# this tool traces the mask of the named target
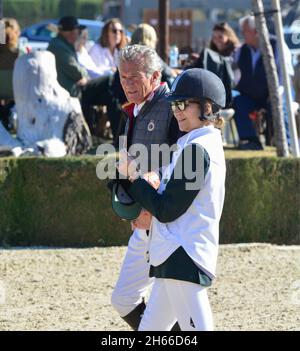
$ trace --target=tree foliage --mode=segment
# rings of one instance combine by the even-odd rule
[[[77,17],[84,18],[94,19],[102,13],[102,8],[103,0],[3,0],[3,13],[5,17],[12,17],[16,18],[22,27],[36,23],[44,19],[55,18],[59,18],[65,15],[73,15]]]

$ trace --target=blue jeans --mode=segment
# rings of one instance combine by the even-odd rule
[[[272,128],[272,120],[271,107],[269,102],[265,99],[253,99],[247,96],[241,94],[237,91],[233,90],[233,108],[235,109],[235,113],[234,117],[240,140],[251,139],[258,137],[255,129],[249,115],[252,111],[261,109],[262,108],[266,109],[267,112],[268,124],[267,128]],[[285,126],[288,145],[290,145],[290,136],[289,131],[288,116],[287,112],[285,95],[283,95],[283,108],[284,122]]]
[[[234,117],[240,140],[253,139],[258,137],[255,129],[253,123],[249,117],[249,114],[254,111],[263,108],[267,110],[270,116],[270,107],[266,100],[267,99],[253,99],[247,96],[243,95],[238,95],[234,94],[236,95],[233,100],[233,107],[235,111]]]

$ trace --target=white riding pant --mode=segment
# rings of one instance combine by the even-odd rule
[[[166,279],[156,278],[152,290],[151,294],[149,299],[139,327],[139,331],[169,331],[177,320],[182,331],[213,331],[213,319],[206,288],[194,283],[170,279]]]
[[[127,251],[121,269],[120,274],[112,295],[111,300],[112,305],[123,318],[132,311],[142,302],[153,283],[154,279],[149,277],[149,263],[147,263],[146,255],[145,255],[148,242],[148,237],[145,230],[136,229],[131,236],[128,245]]]

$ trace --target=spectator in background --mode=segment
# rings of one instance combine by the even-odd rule
[[[126,38],[123,26],[120,20],[116,18],[107,21],[104,26],[102,30],[101,35],[97,43],[94,44],[90,50],[89,53],[99,70],[103,74],[112,74],[116,71],[117,67],[117,61],[119,50],[123,48],[126,44]]]
[[[14,64],[19,55],[23,53],[19,48],[20,27],[16,19],[12,18],[4,18],[3,20],[5,24],[5,44],[0,45],[0,69],[2,70],[6,69],[7,70],[13,70]]]
[[[213,27],[212,36],[209,46],[210,49],[218,53],[223,56],[232,56],[235,51],[240,45],[239,39],[234,31],[227,22],[222,22],[217,24]]]
[[[157,35],[155,29],[150,25],[145,23],[141,23],[136,29],[133,33],[131,39],[131,45],[137,44],[140,45],[145,45],[156,50],[157,48],[157,44],[158,40]],[[172,83],[179,72],[171,68],[161,59],[162,69],[162,73],[161,82],[167,82],[168,86],[171,87]]]
[[[119,120],[114,119],[115,115],[114,111],[118,108],[118,102],[114,97],[111,87],[111,83],[112,79],[111,75],[103,75],[96,79],[90,79],[88,72],[78,61],[75,48],[75,44],[78,40],[80,35],[80,30],[84,29],[78,22],[76,18],[72,16],[65,16],[59,20],[59,31],[57,36],[50,41],[48,48],[55,56],[56,60],[57,77],[59,84],[69,92],[72,97],[79,97],[84,115],[90,127],[94,125],[89,113],[91,106],[106,105],[108,115],[114,136],[118,128]]]
[[[9,119],[10,109],[14,106],[13,95],[13,86],[12,82],[13,70],[16,59],[21,55],[26,53],[19,48],[20,27],[16,19],[12,18],[4,18],[3,21],[5,24],[5,44],[0,44],[0,99],[3,98],[10,100],[5,104],[0,106],[0,119],[2,119],[3,123],[6,128],[9,128]]]
[[[198,58],[191,66],[185,68],[204,68],[216,74],[222,81],[225,87],[226,93],[226,108],[230,107],[232,102],[232,90],[234,82],[233,61],[232,57],[234,53],[240,45],[239,41],[234,31],[226,22],[216,24],[213,28],[211,40],[208,48],[203,49]]]
[[[239,148],[245,150],[261,150],[262,148],[257,132],[250,118],[250,112],[257,111],[263,109],[267,111],[267,127],[266,136],[272,135],[272,119],[269,98],[269,94],[267,78],[259,45],[259,34],[256,29],[255,20],[254,16],[249,15],[240,19],[239,23],[241,28],[245,43],[238,49],[235,55],[235,61],[240,71],[240,78],[235,89],[241,94],[234,98],[233,108],[236,110],[234,116],[240,140]],[[277,38],[270,34],[270,42],[272,47],[279,76],[279,81],[282,82],[277,45]],[[285,44],[285,55],[287,59],[288,67],[288,71],[291,76],[293,75],[293,68],[291,62],[291,54]],[[270,144],[270,139],[265,142]]]
[[[137,26],[137,27],[132,34],[131,41],[131,45],[137,44],[138,45],[145,45],[152,48],[152,49],[156,50],[157,42],[157,35],[155,29],[151,25],[144,23],[141,24]]]
[[[72,16],[66,16],[61,18],[58,24],[58,35],[49,42],[48,50],[54,54],[56,59],[56,65],[58,80],[59,84],[69,92],[71,96],[79,97],[81,93],[81,87],[87,84],[89,77],[86,69],[79,64],[75,49],[75,44],[79,38],[80,32],[83,28],[79,24],[76,18]]]

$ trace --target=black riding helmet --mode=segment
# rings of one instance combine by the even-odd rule
[[[213,106],[213,112],[215,113],[221,108],[225,108],[226,98],[226,93],[225,88],[220,78],[215,74],[207,70],[198,68],[193,68],[182,72],[181,74],[177,76],[172,85],[171,90],[166,96],[168,101],[176,101],[192,99],[196,99],[202,101],[207,100],[211,102]],[[209,116],[204,116],[204,108],[201,103],[201,114],[200,119],[213,119]]]

